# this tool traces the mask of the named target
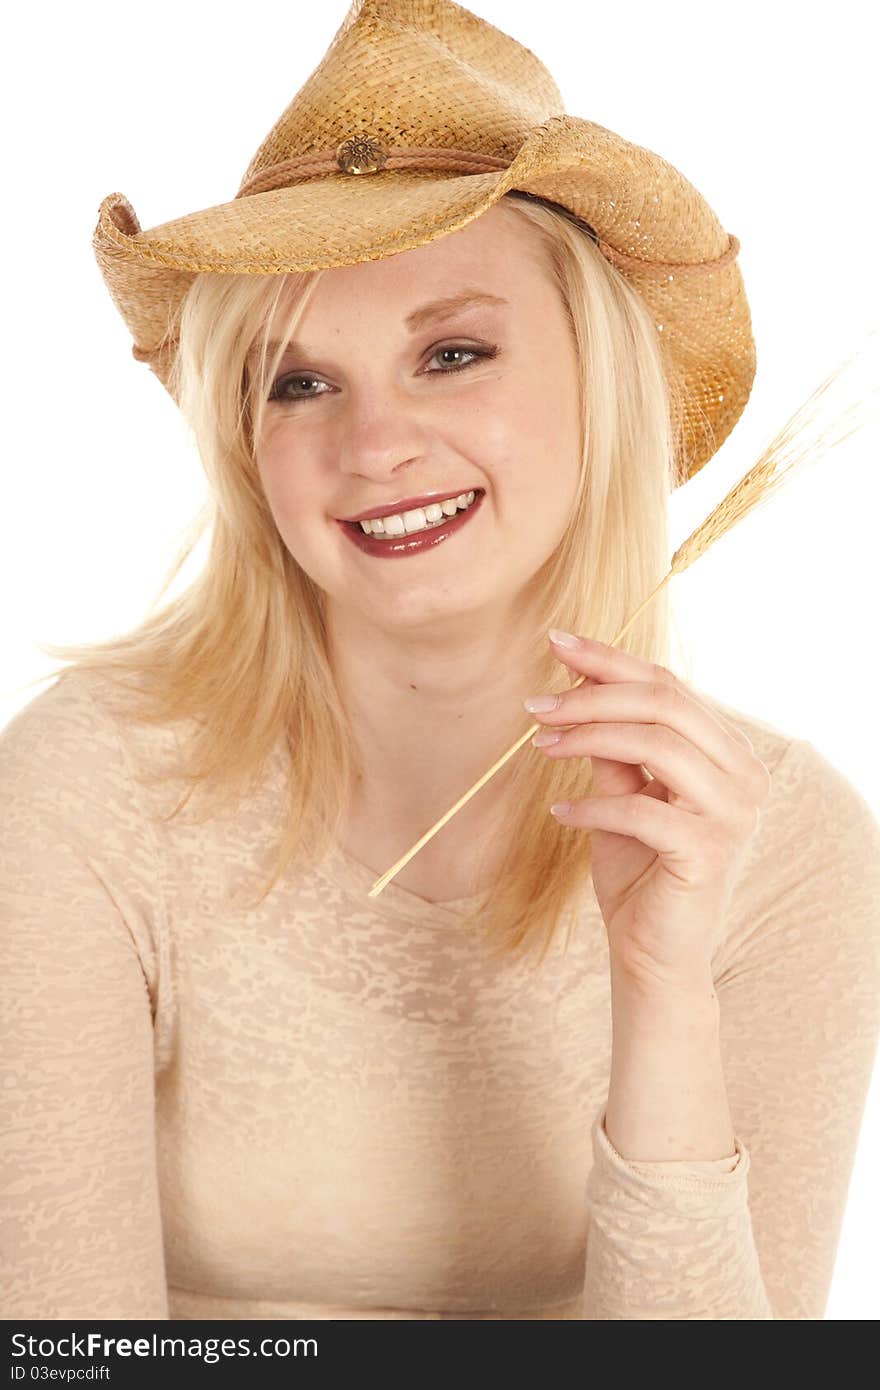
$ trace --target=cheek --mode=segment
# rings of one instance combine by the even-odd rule
[[[276,441],[272,446],[262,450],[257,459],[257,467],[261,485],[269,507],[282,534],[287,536],[295,529],[298,519],[304,516],[312,504],[309,497],[308,474],[302,457],[298,456],[294,466],[289,451]]]
[[[509,392],[478,420],[479,427],[470,431],[471,455],[484,466],[498,490],[499,505],[514,507],[536,506],[539,514],[548,511],[547,484],[551,480],[562,507],[576,485],[579,465],[579,428],[576,397],[573,404],[564,400],[562,391],[551,382],[536,376],[533,387]]]
[[[336,523],[328,519],[329,507],[326,487],[319,483],[320,473],[315,461],[315,455],[298,445],[295,458],[290,448],[285,449],[277,444],[260,452],[257,464],[262,488],[280,541],[297,564],[320,588],[333,588],[334,546],[327,544],[328,528],[332,528],[331,539],[336,537]]]

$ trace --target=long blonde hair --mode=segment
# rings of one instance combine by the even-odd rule
[[[207,814],[232,805],[261,774],[280,739],[286,757],[288,809],[271,874],[252,905],[261,903],[285,872],[315,863],[331,848],[342,825],[358,754],[327,655],[323,592],[288,552],[275,525],[254,464],[253,440],[259,436],[264,389],[322,272],[275,275],[196,275],[173,326],[178,341],[171,387],[191,429],[209,481],[209,503],[144,620],[124,635],[99,644],[42,645],[42,650],[75,668],[97,670],[132,693],[131,717],[145,723],[192,720],[175,772],[191,789],[166,819],[174,819],[196,789],[207,797]],[[578,492],[566,534],[533,583],[541,598],[534,662],[549,688],[565,688],[545,633],[550,625],[610,641],[668,570],[668,495],[684,473],[675,421],[681,406],[674,383],[667,382],[655,325],[643,300],[599,251],[588,229],[554,204],[514,191],[502,201],[540,237],[567,311],[580,363],[583,442]],[[479,926],[498,957],[540,946],[542,960],[565,919],[572,927],[590,880],[590,840],[582,830],[558,825],[547,809],[554,800],[585,797],[592,786],[589,760],[551,760],[525,747],[507,764],[512,815],[506,836],[509,848],[479,909],[467,922]],[[670,617],[665,588],[630,630],[621,646],[649,660],[668,664]],[[203,569],[182,593],[160,607],[160,600],[210,523],[210,545]],[[292,306],[281,335],[273,334],[281,303]],[[266,346],[273,335],[280,339],[270,364]],[[487,767],[504,750],[486,747]]]

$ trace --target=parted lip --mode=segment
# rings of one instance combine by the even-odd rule
[[[374,507],[350,517],[337,518],[338,520],[350,523],[357,523],[364,520],[376,518],[382,518],[457,497],[471,491],[478,493],[484,491],[480,488],[473,488],[465,487],[449,492],[442,493],[438,492],[400,500],[383,507]]]

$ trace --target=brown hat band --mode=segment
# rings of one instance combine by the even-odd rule
[[[345,141],[334,150],[327,150],[296,157],[271,166],[257,173],[240,187],[236,198],[271,190],[315,176],[344,172],[354,175],[375,172],[383,168],[389,170],[437,169],[475,173],[500,171],[508,167],[508,161],[480,152],[473,152],[441,147],[425,148],[401,147],[387,153],[378,142],[368,138],[354,138]]]
[[[378,141],[364,137],[354,137],[343,142],[334,150],[325,150],[293,158],[265,168],[242,184],[235,196],[239,198],[288,186],[316,177],[344,172],[355,176],[380,171],[432,169],[440,171],[476,173],[501,171],[509,167],[505,160],[480,152],[459,150],[447,147],[405,147],[386,152]],[[740,247],[738,239],[731,234],[727,249],[715,260],[693,264],[649,261],[620,252],[593,233],[598,248],[609,261],[622,268],[686,272],[715,272],[737,257]]]

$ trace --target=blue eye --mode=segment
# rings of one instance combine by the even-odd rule
[[[499,349],[497,345],[486,348],[475,348],[462,345],[453,345],[436,349],[429,360],[432,361],[443,354],[465,354],[470,360],[447,366],[441,370],[427,373],[429,375],[448,375],[468,369],[481,359],[493,359],[498,355]],[[273,387],[268,399],[290,403],[296,401],[313,398],[325,392],[307,392],[301,395],[292,395],[287,393],[287,386],[300,385],[323,385],[320,379],[305,374],[294,373],[281,376]]]

